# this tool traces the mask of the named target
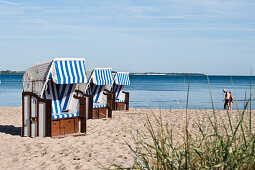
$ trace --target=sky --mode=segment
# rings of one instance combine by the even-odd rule
[[[139,72],[158,72],[181,73],[186,72],[219,75],[249,75],[255,71],[255,0],[128,0],[22,0],[0,0],[0,70],[25,70],[34,65],[49,61],[54,58],[67,57],[85,58],[87,70],[97,67],[110,67],[116,71]]]

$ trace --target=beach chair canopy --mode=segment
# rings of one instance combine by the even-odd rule
[[[125,72],[117,72],[115,76],[114,77],[114,83],[116,83],[118,85],[130,85],[129,73]]]
[[[44,89],[46,88],[48,80],[52,80],[54,83],[59,84],[68,84],[83,83],[87,83],[86,71],[85,66],[85,59],[75,58],[57,58],[49,62],[45,63],[36,65],[37,66],[30,67],[25,73],[23,77],[23,90],[26,92],[31,92],[35,93],[41,97],[42,97]]]
[[[111,85],[113,83],[112,76],[112,69],[110,68],[96,68],[91,71],[88,71],[87,74],[90,74],[90,82],[88,83],[88,87],[86,91],[86,94],[93,95],[93,108],[95,108],[106,107],[107,105],[106,98],[107,97],[102,95],[102,94],[107,85]]]
[[[115,92],[115,96],[116,102],[125,102],[125,97],[124,93],[122,93],[123,90],[125,85],[130,85],[129,73],[125,72],[115,72],[117,73],[113,73],[113,77],[114,81],[113,85],[111,86],[111,90],[109,91]]]
[[[96,85],[108,85],[113,83],[112,76],[112,72],[111,68],[97,68],[93,70],[91,77],[91,82]]]

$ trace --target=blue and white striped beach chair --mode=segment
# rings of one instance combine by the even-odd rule
[[[115,93],[115,110],[129,110],[129,93],[123,91],[124,87],[125,86],[130,85],[129,73],[125,72],[116,72],[118,73],[113,73],[113,78],[114,82],[112,86],[110,91]]]
[[[68,59],[54,59],[53,61],[46,63],[37,65],[28,69],[23,77],[23,111],[22,136],[55,136],[81,132],[86,133],[86,106],[86,97],[79,95],[75,97],[75,90],[79,90],[79,84],[86,84],[87,82],[85,63],[85,59],[66,58]]]
[[[88,95],[92,95],[93,97],[93,108],[92,113],[89,114],[88,118],[93,119],[106,117],[107,113],[106,113],[108,110],[108,115],[110,118],[109,114],[110,113],[112,108],[109,108],[109,107],[108,103],[112,95],[113,94],[107,94],[105,91],[107,85],[111,85],[113,83],[112,76],[112,72],[111,68],[95,68],[97,69],[93,69],[90,73],[88,86],[86,90],[86,94]]]

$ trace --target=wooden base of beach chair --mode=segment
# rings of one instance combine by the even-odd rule
[[[23,92],[22,95],[22,132],[21,136],[34,137],[40,136],[41,137],[46,137],[61,136],[71,134],[75,134],[79,132],[85,135],[86,133],[86,109],[87,111],[86,102],[86,97],[81,97],[73,96],[79,100],[79,116],[73,117],[56,119],[52,119],[52,101],[48,99],[42,99],[34,93],[28,92]]]
[[[105,107],[101,107],[103,108],[93,108],[92,113],[92,119],[95,119],[106,118],[107,110],[107,108]]]
[[[79,131],[79,122],[78,117],[73,117],[75,118],[68,118],[58,119],[52,120],[52,136],[56,136],[69,134],[76,133]]]
[[[117,102],[116,105],[116,110],[121,111],[121,110],[125,110],[125,103],[123,102]]]
[[[113,109],[116,110],[120,111],[123,110],[129,110],[129,92],[123,92],[125,95],[125,102],[115,102],[114,100],[113,107],[114,105]]]

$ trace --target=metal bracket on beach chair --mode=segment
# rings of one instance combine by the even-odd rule
[[[37,122],[38,120],[38,118],[36,117],[31,117],[30,120],[32,122]]]

